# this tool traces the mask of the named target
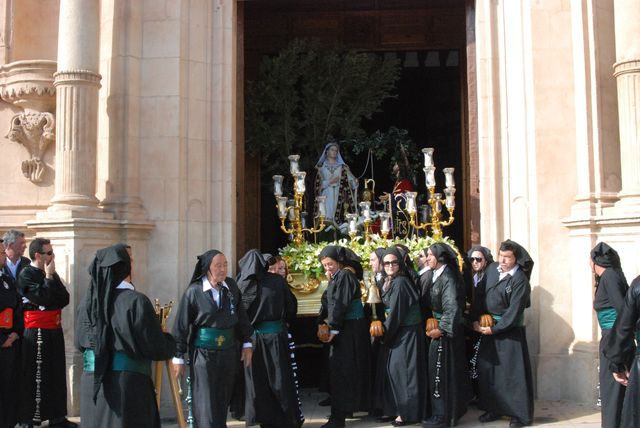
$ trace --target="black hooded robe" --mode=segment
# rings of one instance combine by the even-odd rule
[[[387,311],[384,326],[383,346],[380,353],[386,357],[385,366],[386,370],[384,388],[384,414],[388,416],[400,416],[404,422],[418,422],[423,416],[425,398],[426,372],[425,342],[420,309],[420,298],[416,287],[407,276],[398,276],[392,279],[387,291],[383,293],[382,299]]]
[[[228,276],[224,281],[228,288],[225,299],[221,297],[222,307],[218,307],[209,292],[203,291],[203,282],[201,278],[194,279],[186,290],[178,306],[173,331],[177,344],[177,356],[182,357],[188,352],[190,360],[190,374],[192,389],[194,418],[198,427],[226,427],[227,411],[233,390],[236,370],[241,363],[238,345],[223,349],[210,349],[195,346],[194,341],[199,328],[233,329],[236,342],[250,342],[253,331],[242,303],[240,292],[234,280]]]
[[[17,411],[19,384],[20,348],[22,339],[16,339],[9,348],[0,348],[0,404],[0,428],[13,428],[17,421]],[[16,333],[21,338],[23,333],[23,323],[20,299],[11,277],[0,270],[0,346],[4,343],[12,333]]]
[[[428,386],[427,390],[432,415],[439,415],[444,417],[445,424],[455,426],[460,417],[466,413],[468,403],[471,397],[471,389],[468,374],[468,368],[466,359],[463,314],[465,302],[464,293],[464,287],[461,276],[457,278],[448,264],[443,271],[429,287],[429,299],[431,310],[440,315],[439,328],[444,334],[439,339],[429,339],[428,372]]]
[[[58,319],[58,328],[25,328],[22,343],[20,377],[21,378],[18,421],[22,424],[64,418],[67,414],[67,401],[65,346],[62,328]],[[69,294],[58,275],[54,273],[53,278],[47,279],[44,271],[31,265],[21,269],[16,285],[19,295],[29,300],[22,305],[25,316],[28,311],[60,310],[69,304]],[[39,354],[42,361],[39,369],[36,361]],[[38,375],[41,381],[38,388],[36,381]]]
[[[609,369],[611,378],[611,372],[617,372],[630,371],[628,384],[624,397],[619,426],[621,428],[635,428],[640,426],[640,356],[636,352],[634,337],[638,338],[638,333],[640,329],[640,276],[633,280],[624,300],[624,304],[618,314],[614,327],[609,335],[609,339],[604,347],[604,354],[610,363]],[[603,416],[603,427],[605,422]]]
[[[297,310],[297,302],[283,278],[276,274],[266,272],[258,283],[258,290],[256,298],[248,309],[247,313],[255,331],[255,345],[251,366],[244,370],[245,376],[246,398],[245,413],[247,425],[259,424],[286,428],[294,428],[300,426],[297,392],[291,364],[286,322],[295,317]],[[274,323],[281,325],[281,330],[276,333],[268,327]]]
[[[329,384],[332,410],[336,410],[344,414],[369,410],[370,390],[369,378],[370,374],[370,345],[367,320],[363,317],[358,319],[345,319],[345,315],[352,301],[361,298],[360,286],[356,275],[348,269],[339,269],[329,282],[326,290],[327,308],[327,323],[331,330],[340,331],[330,343],[329,360]]]
[[[599,376],[602,420],[602,428],[616,428],[620,426],[620,417],[625,397],[625,387],[614,380],[609,367],[611,363],[606,356],[605,352],[612,326],[600,324],[601,330],[601,339],[599,345]],[[615,268],[607,267],[599,279],[594,298],[593,308],[598,311],[612,307],[618,315],[625,304],[625,296],[628,287],[626,281]]]
[[[476,289],[476,300],[474,314],[491,313],[502,317],[492,328],[493,335],[482,335],[477,364],[480,408],[498,415],[516,417],[526,425],[532,424],[534,405],[533,394],[533,382],[525,329],[523,322],[524,310],[529,304],[531,289],[527,276],[521,266],[513,276],[509,275],[499,281],[498,261],[487,267],[485,289]]]

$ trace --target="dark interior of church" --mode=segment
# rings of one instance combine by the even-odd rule
[[[243,2],[245,79],[252,79],[263,56],[273,54],[294,38],[312,38],[327,44],[335,44],[360,51],[397,57],[401,65],[400,77],[396,86],[397,97],[383,101],[381,110],[363,125],[367,132],[387,129],[392,126],[407,130],[418,148],[431,147],[435,149],[436,178],[438,188],[444,184],[443,167],[454,167],[456,184],[456,221],[443,233],[454,239],[460,249],[466,248],[469,243],[472,192],[469,185],[471,174],[477,174],[470,165],[467,111],[467,27],[468,3],[463,0],[348,0],[341,1],[279,0],[266,2]],[[291,330],[298,348],[298,361],[302,386],[316,386],[322,383],[317,368],[323,364],[322,346],[315,336],[315,317],[300,317]],[[255,195],[259,201],[261,250],[274,253],[287,244],[288,237],[278,229],[279,223],[272,193],[264,187]],[[387,160],[378,160],[374,165],[376,196],[393,188],[391,166]],[[372,178],[364,154],[351,157],[350,167],[355,177]],[[424,172],[414,171],[416,191],[422,196],[426,193]]]

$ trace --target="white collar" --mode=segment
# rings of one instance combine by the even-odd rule
[[[519,268],[519,266],[517,263],[510,271],[504,272],[502,270],[500,266],[498,265],[497,269],[500,274],[500,276],[501,278],[507,275],[508,274],[512,276],[516,273]]]
[[[448,265],[444,264],[441,267],[435,270],[433,276],[432,281],[435,282],[435,281],[442,273],[446,267]]]
[[[425,266],[425,267],[418,271],[418,276],[420,276],[430,270],[432,269],[428,266]]]
[[[135,288],[132,284],[128,282],[123,280],[116,288],[117,289],[122,289],[135,290]]]
[[[212,284],[209,281],[206,275],[202,277],[202,287],[204,292],[211,290],[213,288]],[[222,286],[223,286],[229,290],[229,288],[225,281],[222,281]]]

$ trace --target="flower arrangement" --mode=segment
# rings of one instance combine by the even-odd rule
[[[376,249],[381,247],[386,248],[398,244],[403,244],[409,248],[412,259],[416,258],[419,252],[437,242],[443,242],[449,245],[456,252],[460,265],[462,265],[463,258],[454,241],[448,237],[443,237],[437,240],[430,237],[416,237],[409,239],[400,239],[386,240],[377,235],[371,235],[371,240],[364,242],[344,238],[336,241],[315,243],[304,242],[300,245],[296,245],[292,243],[280,249],[279,254],[285,259],[290,271],[295,272],[303,273],[310,278],[320,278],[324,276],[324,271],[318,258],[321,251],[326,245],[337,245],[349,248],[351,249],[362,258],[362,265],[365,270],[370,269],[369,260],[370,253]]]

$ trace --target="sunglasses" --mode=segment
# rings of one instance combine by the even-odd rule
[[[396,261],[387,261],[383,262],[383,266],[394,266],[399,265],[399,263],[396,259]]]
[[[53,255],[53,251],[51,250],[52,251],[44,252],[37,252],[42,255],[46,255],[50,256]]]
[[[468,259],[472,262],[476,262],[479,263],[483,261],[484,261],[484,259],[480,257],[471,257]]]

